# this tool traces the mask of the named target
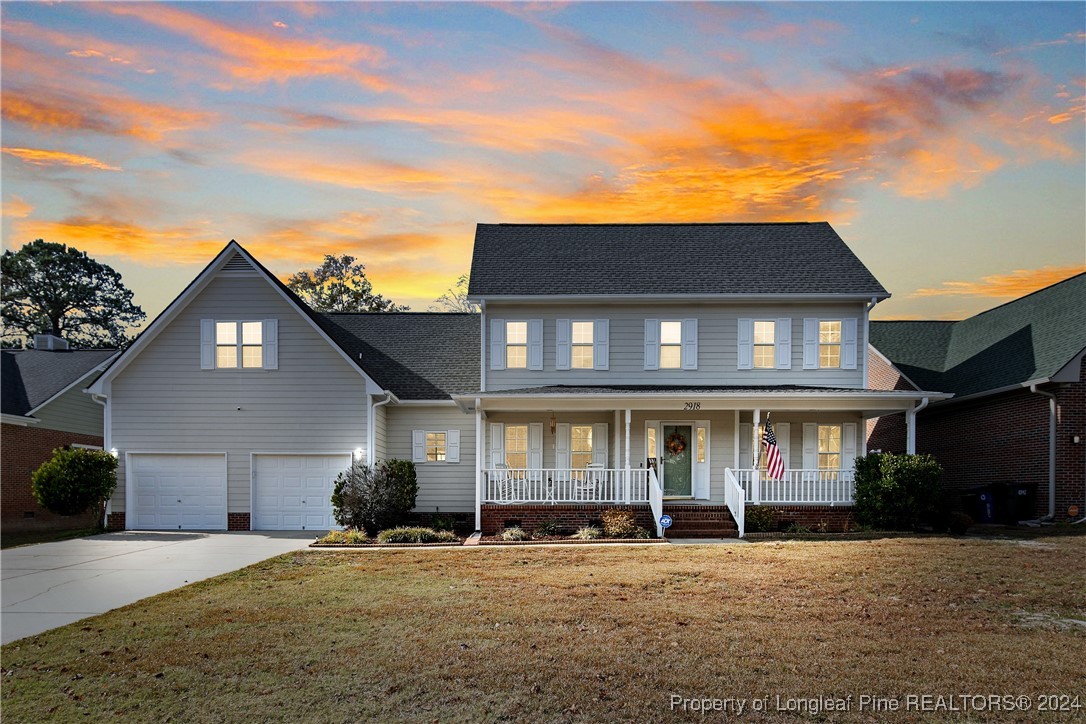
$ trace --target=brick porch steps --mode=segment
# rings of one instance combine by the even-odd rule
[[[673,525],[665,531],[665,537],[674,538],[738,538],[738,530],[729,510],[724,506],[680,505],[664,505],[664,513],[672,517]]]

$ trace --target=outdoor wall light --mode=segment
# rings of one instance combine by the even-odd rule
[[[361,460],[363,454],[363,450],[361,447],[357,447],[354,451],[354,455],[356,460]]]

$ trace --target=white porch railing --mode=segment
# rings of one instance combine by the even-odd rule
[[[752,505],[766,504],[785,505],[850,505],[854,502],[855,474],[854,470],[818,470],[812,469],[786,470],[780,480],[767,479],[764,472],[749,469],[733,471],[739,486],[744,490],[745,503]]]
[[[490,468],[483,470],[484,482],[484,503],[512,504],[517,503],[645,503],[650,501],[649,469],[518,469]]]
[[[745,534],[745,491],[740,486],[731,468],[725,468],[724,492],[725,502],[737,526],[739,538],[743,538]]]
[[[648,485],[649,501],[654,521],[657,537],[661,539],[664,535],[664,529],[659,521],[663,515],[663,490],[654,470],[648,467]]]

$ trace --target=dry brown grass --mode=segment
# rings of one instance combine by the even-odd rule
[[[301,553],[285,556],[4,647],[2,704],[5,721],[75,720],[290,721],[628,720],[699,719],[701,715],[670,711],[670,696],[723,697],[943,694],[1071,694],[1085,699],[1086,631],[1052,619],[1086,617],[1086,536],[1003,542],[941,537],[838,542],[766,543],[745,546],[470,549]],[[882,721],[887,715],[860,713],[855,702],[851,713],[826,718]],[[744,720],[787,719],[788,713],[750,714]],[[943,715],[909,713],[893,720],[941,719]],[[972,718],[1022,719],[981,712]]]

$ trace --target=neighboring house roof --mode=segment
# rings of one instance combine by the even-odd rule
[[[0,373],[0,406],[4,415],[26,416],[64,390],[89,375],[116,354],[116,350],[108,349],[70,350],[2,350]]]
[[[464,393],[478,388],[480,373],[480,315],[469,313],[316,313],[327,333],[383,387],[392,391],[400,399],[447,399],[453,394]]]
[[[468,290],[470,297],[576,295],[854,295],[888,298],[889,294],[827,222],[793,223],[629,224],[478,224]]]
[[[921,388],[955,393],[957,397],[987,392],[1033,381],[1051,378],[1086,349],[1086,272],[961,321],[887,321],[870,323],[870,343]]]

